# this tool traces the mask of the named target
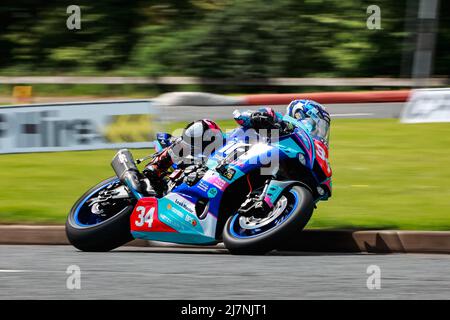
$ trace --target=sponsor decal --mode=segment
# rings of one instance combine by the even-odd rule
[[[228,168],[226,172],[224,173],[224,177],[228,179],[229,180],[231,180],[234,176],[236,172],[237,171],[231,168]]]
[[[215,188],[213,187],[209,189],[207,193],[208,197],[209,198],[213,198],[218,194],[218,190]]]
[[[161,221],[167,224],[179,231],[187,230],[187,228],[184,222],[187,222],[194,227],[199,223],[192,218],[188,213],[183,210],[179,210],[178,207],[179,204],[177,206],[172,203],[166,203],[163,201],[176,201],[171,199],[169,200],[164,198],[160,200],[165,203],[162,206],[163,211],[159,213]],[[178,200],[179,203],[182,201]],[[185,207],[182,208],[185,209]]]
[[[175,198],[175,203],[187,211],[191,213],[193,213],[193,210],[189,205],[187,201],[182,200]]]
[[[185,213],[183,213],[179,210],[173,207],[172,207],[171,211],[177,215],[178,217],[183,218],[185,217]]]
[[[210,187],[209,185],[202,181],[199,182],[198,188],[204,192],[206,192],[209,199],[210,198],[214,198],[218,193],[218,192],[217,188],[213,187]]]
[[[219,177],[215,177],[212,184],[216,187],[222,191],[226,190],[225,189],[228,185],[228,183]]]
[[[176,229],[180,231],[182,231],[186,229],[183,225],[175,220],[170,218],[168,215],[164,214],[160,214],[160,219],[166,224],[171,226]]]
[[[190,216],[191,215],[186,215],[185,217],[185,221],[189,223],[193,226],[195,227],[197,224],[197,223],[196,219]]]
[[[203,178],[203,180],[204,180],[211,184],[219,189],[219,190],[223,191],[226,189],[225,188],[230,184],[218,176],[219,175],[214,172],[210,171],[208,171]]]
[[[320,166],[327,177],[330,177],[332,173],[330,165],[328,159],[328,150],[326,146],[321,142],[317,140],[314,141],[316,153],[316,158]]]
[[[199,189],[205,192],[207,192],[209,188],[209,187],[205,182],[201,181],[200,182],[198,186]]]

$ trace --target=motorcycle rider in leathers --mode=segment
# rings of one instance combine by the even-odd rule
[[[190,158],[193,159],[198,155],[202,155],[206,147],[212,143],[215,145],[215,150],[223,145],[225,141],[225,137],[221,129],[213,120],[203,119],[192,122],[185,127],[180,138],[171,137],[168,146],[154,156],[143,172],[145,176],[149,179],[150,183],[157,194],[162,195],[167,188],[165,178],[170,167],[179,160]],[[300,121],[307,130],[328,145],[328,130],[330,122],[330,118],[329,114],[321,104],[311,100],[293,100],[287,108],[287,115]],[[289,122],[283,121],[281,113],[277,113],[272,108],[266,107],[255,111],[249,110],[243,112],[236,110],[233,113],[234,120],[245,130],[250,129],[260,130],[261,129],[278,129],[281,134],[292,131],[295,127]],[[206,159],[210,154],[201,156]],[[180,149],[184,154],[180,156]]]

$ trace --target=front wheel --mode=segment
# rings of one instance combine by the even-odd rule
[[[314,207],[313,196],[309,190],[300,186],[294,185],[283,192],[283,193],[267,216],[262,218],[251,217],[246,217],[236,214],[230,217],[225,225],[223,235],[223,240],[226,248],[233,254],[263,254],[275,249],[282,242],[286,240],[295,232],[301,231],[305,226],[311,217]]]
[[[89,190],[75,203],[68,216],[66,223],[66,234],[70,243],[78,249],[85,251],[108,251],[118,247],[132,240],[133,238],[130,232],[130,227],[129,218],[134,207],[135,200],[129,197],[127,190],[121,183],[117,177],[113,177],[103,181]]]

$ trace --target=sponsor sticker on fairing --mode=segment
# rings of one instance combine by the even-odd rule
[[[204,180],[211,184],[219,189],[219,190],[224,191],[229,184],[229,183],[219,177],[219,175],[214,172],[210,171],[208,171],[203,178],[203,180]]]
[[[202,191],[207,192],[209,188],[209,186],[205,183],[202,181],[201,180],[198,186],[198,188]]]

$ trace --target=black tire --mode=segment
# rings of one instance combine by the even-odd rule
[[[116,177],[112,177],[105,180],[93,187],[80,197],[80,199],[75,203],[70,212],[66,221],[66,234],[69,241],[73,246],[82,251],[99,252],[109,251],[125,244],[133,239],[133,238],[130,232],[130,224],[129,220],[134,206],[130,204],[122,209],[120,212],[97,225],[87,226],[81,226],[75,222],[74,215],[77,207],[86,197],[97,189],[112,182],[118,178]]]
[[[240,238],[233,235],[230,230],[230,226],[234,215],[229,218],[226,223],[223,232],[223,239],[225,247],[233,254],[244,255],[261,255],[276,249],[280,243],[289,239],[294,233],[299,232],[305,227],[309,220],[314,209],[314,204],[313,197],[310,191],[302,186],[295,185],[287,189],[286,191],[293,190],[300,196],[296,207],[294,208],[292,213],[280,224],[252,238]]]

